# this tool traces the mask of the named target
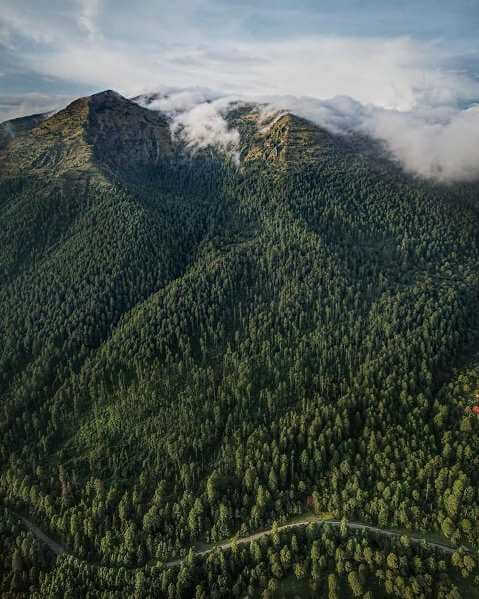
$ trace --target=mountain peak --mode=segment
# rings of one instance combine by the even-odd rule
[[[98,92],[90,96],[91,99],[103,98],[112,97],[119,99],[126,100],[123,96],[114,90],[110,89],[109,89]]]
[[[272,113],[266,116],[257,106],[252,105],[232,111],[228,119],[230,126],[238,127],[241,133],[242,142],[241,157],[244,163],[255,161],[267,161],[277,166],[288,167],[300,164],[312,163],[322,159],[326,153],[331,154],[345,153],[351,151],[345,140],[331,133],[325,129],[289,111]]]
[[[0,159],[0,170],[12,173],[27,169],[52,171],[57,175],[69,171],[91,173],[101,171],[114,171],[119,174],[126,169],[130,171],[141,165],[155,165],[161,156],[171,151],[171,141],[167,119],[162,115],[144,108],[112,90],[106,90],[93,95],[79,98],[69,104],[66,108],[43,120],[24,136],[8,141],[8,151]]]

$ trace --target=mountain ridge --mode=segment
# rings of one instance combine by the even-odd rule
[[[15,172],[15,164],[23,169],[33,168],[45,173],[52,168],[61,173],[70,170],[92,170],[93,163],[103,165],[109,173],[134,165],[156,165],[161,156],[185,150],[169,129],[171,118],[167,113],[142,107],[137,98],[129,100],[111,89],[75,100],[65,108],[50,116],[22,117],[26,124],[17,139],[4,133],[3,142],[0,146],[0,169]],[[312,164],[321,160],[321,156],[325,151],[344,156],[355,151],[346,136],[332,134],[328,130],[290,112],[284,112],[264,118],[261,113],[262,105],[242,102],[232,104],[225,112],[225,119],[229,128],[238,129],[240,134],[240,161],[245,167],[249,163],[268,162],[281,168],[286,166],[293,167],[300,162]],[[28,154],[31,145],[44,147],[28,163],[22,155]],[[7,131],[8,126],[13,126],[14,121],[5,121],[1,130]]]
[[[143,165],[155,165],[162,154],[171,153],[171,142],[164,117],[141,107],[111,90],[107,91],[77,99],[50,117],[42,118],[20,136],[11,138],[0,154],[0,173],[11,175],[30,170],[41,176],[54,174],[55,177],[79,173],[86,178],[114,173],[120,169],[134,170]]]

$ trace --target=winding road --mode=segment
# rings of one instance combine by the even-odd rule
[[[454,546],[443,543],[429,541],[426,536],[416,534],[402,533],[388,529],[380,528],[359,522],[352,521],[347,523],[348,528],[353,529],[370,531],[374,533],[392,538],[393,537],[407,536],[412,543],[422,543],[427,542],[428,546],[449,554],[454,553],[458,548]],[[212,552],[217,549],[226,549],[231,548],[234,544],[238,545],[252,542],[259,539],[264,536],[272,534],[272,529],[268,529],[252,534],[252,535],[234,540],[216,544],[206,549],[194,552],[196,556],[203,556]],[[28,519],[17,514],[28,528],[38,539],[44,543],[58,556],[69,553],[66,547],[57,542],[47,535]],[[277,528],[278,532],[300,527],[306,526],[311,523],[319,523],[330,526],[340,526],[342,521],[308,517],[309,518],[281,526]],[[165,567],[174,567],[180,565],[184,559],[176,559],[165,563]]]
[[[412,543],[422,543],[427,542],[429,547],[436,548],[445,553],[452,554],[457,550],[457,547],[441,543],[428,541],[426,537],[413,534],[402,533],[388,529],[384,529],[357,522],[348,521],[347,525],[349,529],[366,530],[388,537],[396,537],[407,536]],[[203,556],[208,554],[217,549],[226,549],[231,548],[234,542],[238,545],[254,541],[272,533],[272,529],[268,529],[236,540],[217,544],[207,549],[195,552],[195,556]],[[342,521],[308,517],[310,518],[303,520],[277,527],[278,532],[297,527],[306,526],[311,523],[319,523],[334,526],[340,526]],[[178,559],[164,563],[166,567],[173,567],[181,564],[183,560]]]

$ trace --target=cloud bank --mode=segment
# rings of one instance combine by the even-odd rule
[[[209,147],[213,147],[232,156],[236,163],[239,159],[238,149],[240,142],[240,133],[235,129],[229,127],[224,115],[235,100],[232,96],[223,97],[221,93],[205,88],[192,88],[183,89],[173,88],[166,88],[151,94],[141,95],[135,99],[139,104],[149,109],[163,112],[169,117],[172,136],[176,139],[184,142],[187,148],[193,152]]]
[[[463,110],[440,109],[405,113],[382,110],[371,111],[362,124],[363,129],[371,135],[384,141],[391,152],[403,165],[408,171],[446,182],[479,180],[479,104]]]
[[[237,152],[240,140],[240,136],[238,131],[229,127],[217,105],[206,103],[201,103],[189,110],[177,114],[174,118],[172,126],[172,132],[174,136],[185,141],[188,147],[194,150],[205,148],[209,146],[215,147],[224,152],[232,155],[237,161]]]
[[[463,109],[447,105],[419,106],[412,110],[389,109],[371,104],[364,104],[348,96],[339,96],[323,100],[311,97],[258,95],[222,95],[218,92],[202,88],[175,89],[170,88],[149,96],[141,96],[137,101],[150,109],[166,112],[170,117],[172,134],[183,141],[194,151],[211,145],[237,157],[240,144],[239,132],[228,127],[225,115],[233,105],[252,102],[258,104],[260,127],[262,122],[266,124],[279,115],[290,112],[307,119],[335,134],[344,135],[356,132],[368,135],[382,142],[393,158],[399,161],[406,170],[412,173],[444,182],[473,181],[479,178],[479,104],[474,104]]]

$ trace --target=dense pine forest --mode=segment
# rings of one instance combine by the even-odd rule
[[[74,154],[78,138],[64,127],[72,112],[54,116],[6,147],[0,174],[0,301],[2,308],[0,366],[0,590],[4,597],[192,597],[467,598],[478,597],[479,497],[479,416],[472,411],[479,388],[479,188],[475,185],[438,185],[415,178],[355,140],[336,138],[293,119],[278,126],[295,130],[294,148],[278,128],[259,150],[249,120],[241,130],[247,158],[239,165],[211,149],[191,156],[178,147],[158,152],[149,135],[147,159],[138,141],[134,160],[123,159],[130,139],[126,133],[115,154],[90,133],[104,110],[115,110],[115,99],[105,106],[90,105],[80,158]],[[23,516],[68,550],[58,558],[27,528]],[[128,106],[119,129],[140,116],[146,129],[164,125]],[[351,521],[400,534],[394,537],[348,527]],[[251,543],[240,543],[241,538],[272,527],[272,532]],[[311,516],[311,524],[279,530],[278,526]],[[228,550],[214,549],[215,544],[234,538]],[[412,533],[422,533],[425,543],[410,542]],[[264,156],[263,148],[275,148],[276,160]],[[322,518],[341,519],[341,526],[328,525]],[[230,115],[236,124],[244,117],[240,110]],[[207,556],[196,555],[205,546],[213,549]],[[44,174],[47,154],[52,172]],[[22,156],[21,170],[11,167]]]

